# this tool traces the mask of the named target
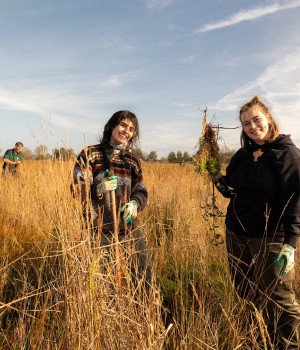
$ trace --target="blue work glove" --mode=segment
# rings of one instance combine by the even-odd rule
[[[127,223],[133,222],[136,217],[137,217],[137,213],[138,205],[136,201],[134,200],[133,200],[129,202],[121,208],[122,217],[126,222]]]
[[[280,266],[283,260],[283,266],[280,272],[280,275],[284,275],[284,274],[289,272],[293,268],[294,264],[294,259],[295,261],[294,254],[295,248],[292,246],[288,244],[284,244],[281,250],[276,259],[276,262],[275,262],[277,266]]]
[[[103,180],[97,185],[97,195],[98,197],[103,195],[103,194],[116,189],[117,187],[117,176],[113,176],[107,177],[108,175],[108,169],[106,169]]]

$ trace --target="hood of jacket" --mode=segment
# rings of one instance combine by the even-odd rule
[[[295,146],[295,145],[291,139],[291,137],[290,135],[280,134],[274,141],[270,143],[268,142],[262,145],[260,145],[254,142],[253,143],[251,148],[253,148],[250,150],[254,151],[258,149],[263,149],[261,150],[272,148],[280,148],[288,146]]]

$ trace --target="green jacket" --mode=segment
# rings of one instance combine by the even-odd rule
[[[5,152],[3,159],[7,159],[11,161],[19,161],[23,162],[22,154],[21,153],[15,154],[13,149],[10,149]],[[3,173],[6,172],[15,173],[17,169],[18,165],[19,164],[9,164],[4,162],[3,167]]]

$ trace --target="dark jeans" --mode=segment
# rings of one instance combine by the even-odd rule
[[[226,240],[229,264],[232,281],[239,294],[242,298],[252,302],[261,309],[266,310],[266,324],[269,324],[280,337],[283,349],[298,349],[296,331],[300,337],[300,307],[295,298],[295,294],[292,287],[295,274],[294,268],[289,272],[280,277],[280,267],[275,265],[275,260],[283,245],[283,238],[269,237],[249,237],[237,234],[228,229],[226,230]]]
[[[130,267],[133,282],[137,285],[142,281],[142,287],[145,287],[148,293],[151,286],[156,286],[155,281],[153,281],[153,263],[150,255],[148,251],[146,243],[142,236],[140,229],[136,229],[127,234],[119,234],[118,237],[119,242],[120,262],[121,264],[128,263]],[[109,256],[114,255],[115,244],[115,240],[113,234],[105,234],[101,233],[101,247],[104,247],[106,249]]]

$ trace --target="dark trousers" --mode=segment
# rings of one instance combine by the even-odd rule
[[[150,255],[148,251],[146,243],[141,233],[140,229],[136,229],[127,234],[119,234],[118,236],[120,257],[120,264],[128,264],[131,271],[132,277],[133,282],[137,285],[142,281],[142,285],[149,293],[149,288],[154,285],[156,286],[155,281],[153,281],[153,263]],[[101,233],[101,247],[105,248],[109,256],[114,255],[115,244],[115,240],[113,234],[107,234]]]
[[[280,267],[275,265],[276,258],[282,247],[283,243],[283,239],[274,237],[249,237],[237,234],[228,229],[226,230],[226,241],[230,271],[232,280],[236,289],[241,297],[254,303],[258,308],[266,310],[266,324],[270,326],[279,336],[282,346],[280,349],[298,349],[297,332],[300,337],[300,307],[295,298],[295,294],[292,287],[295,274],[294,268],[289,272],[280,277]]]

